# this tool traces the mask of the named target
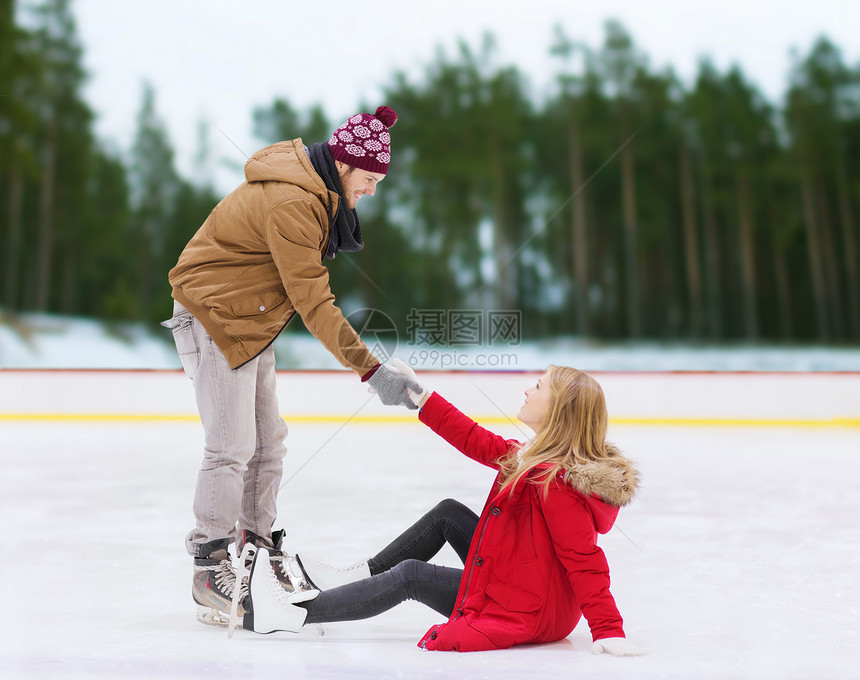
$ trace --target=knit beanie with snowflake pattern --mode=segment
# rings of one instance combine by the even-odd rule
[[[357,114],[351,117],[333,133],[328,143],[333,158],[350,166],[376,173],[387,174],[390,158],[390,137],[388,129],[394,125],[397,119],[396,111],[386,106],[380,106],[373,115],[366,113]]]

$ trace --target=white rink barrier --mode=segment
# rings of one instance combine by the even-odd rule
[[[591,372],[604,388],[612,424],[661,425],[846,427],[860,429],[860,373],[649,372]],[[115,370],[6,370],[0,370],[0,422],[197,420],[192,384],[181,371]],[[344,371],[278,371],[278,387],[281,411],[287,422],[415,423],[414,411],[381,405],[352,372]],[[524,390],[535,382],[540,372],[422,372],[418,377],[480,423],[510,422],[521,406]]]

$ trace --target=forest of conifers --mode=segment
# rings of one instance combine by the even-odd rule
[[[355,102],[354,111],[372,111],[382,102],[398,111],[390,173],[375,197],[358,204],[366,249],[329,261],[333,291],[343,308],[377,307],[404,327],[413,310],[518,310],[525,338],[571,335],[603,339],[653,338],[704,341],[855,343],[860,340],[860,66],[845,64],[839,48],[822,36],[807,54],[796,54],[781,102],[768,101],[738,66],[723,72],[704,59],[691,83],[682,83],[670,70],[654,71],[624,26],[610,22],[602,45],[580,45],[559,26],[546,42],[557,66],[554,94],[534,97],[527,77],[514,66],[494,67],[492,36],[477,45],[462,44],[453,58],[440,53],[418,79],[392,69],[381,102]],[[14,1],[3,0],[0,24],[0,308],[7,317],[27,310],[151,324],[171,314],[166,272],[219,198],[213,187],[180,175],[152,86],[142,84],[136,135],[125,154],[113,151],[94,134],[94,113],[83,97],[82,47],[67,0],[48,0],[28,9],[28,22],[19,21]],[[271,104],[248,108],[259,146],[300,136],[308,143],[326,140],[341,120],[330,120],[320,106],[297,111],[288,92],[273,92]]]

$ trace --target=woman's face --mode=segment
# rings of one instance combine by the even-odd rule
[[[551,397],[549,385],[549,370],[537,381],[537,384],[525,390],[525,400],[517,416],[518,419],[537,433],[544,418],[550,408]]]

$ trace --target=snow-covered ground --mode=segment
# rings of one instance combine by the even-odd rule
[[[640,371],[644,370],[731,371],[860,371],[860,347],[735,345],[715,346],[649,342],[607,344],[572,338],[561,338],[492,347],[473,345],[443,348],[431,345],[411,345],[404,339],[391,351],[418,370],[538,370],[550,363],[572,365],[587,370]],[[0,368],[177,368],[179,363],[167,330],[138,325],[106,325],[96,321],[30,314],[11,321],[0,314]],[[275,345],[279,369],[340,369],[339,365],[318,341],[305,331],[281,334]]]
[[[0,370],[0,512],[5,528],[5,559],[0,561],[4,614],[0,619],[0,679],[25,680],[237,678],[468,680],[508,678],[846,680],[859,678],[860,600],[860,492],[860,373],[598,373],[613,417],[610,436],[641,467],[643,490],[601,542],[610,564],[615,594],[630,640],[651,650],[641,658],[593,657],[585,621],[565,640],[554,644],[469,654],[421,652],[415,643],[439,616],[412,602],[367,621],[325,625],[323,637],[314,630],[259,636],[239,630],[230,641],[223,630],[197,624],[190,595],[191,565],[182,541],[192,522],[190,508],[202,442],[190,383],[180,371],[82,371]],[[348,371],[279,373],[279,396],[290,430],[278,525],[288,530],[288,544],[336,564],[348,564],[376,551],[438,500],[452,496],[479,510],[493,474],[454,451],[406,412],[381,406]],[[522,437],[524,432],[500,413],[514,413],[535,373],[440,373],[427,376],[430,385],[504,436]],[[456,556],[446,548],[437,561],[456,566]]]

